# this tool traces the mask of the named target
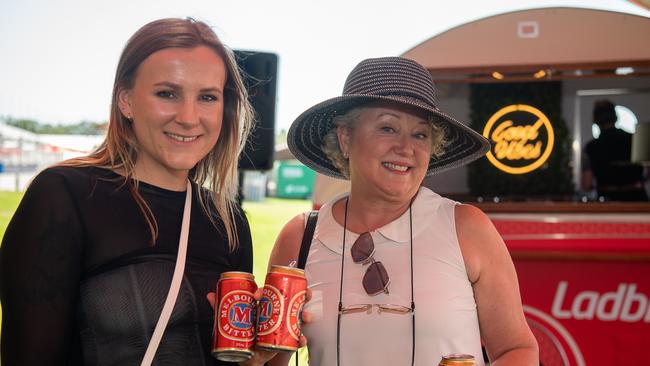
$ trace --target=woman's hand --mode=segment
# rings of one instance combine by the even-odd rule
[[[285,362],[280,361],[279,364],[287,364],[291,354],[282,352],[282,353],[268,351],[259,349],[255,349],[254,356],[250,359],[239,364],[242,366],[261,366],[278,356],[283,359],[287,358]],[[213,309],[214,309],[216,300],[216,293],[210,292],[205,296]],[[308,312],[302,311],[301,316],[301,320],[302,324],[309,323],[312,318]],[[262,296],[262,288],[258,288],[253,296],[256,301],[260,301]],[[300,339],[300,347],[303,347],[307,345],[307,340],[305,336],[301,334]],[[306,291],[306,295],[305,304],[311,299],[312,295],[311,289],[307,288]]]

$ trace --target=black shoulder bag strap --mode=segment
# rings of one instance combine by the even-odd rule
[[[297,268],[305,270],[305,268],[308,255],[316,225],[318,217],[318,211],[311,211],[308,216],[306,225],[304,231],[299,254]],[[297,350],[294,356],[296,366],[298,366],[298,352]]]
[[[299,254],[297,268],[305,269],[307,259],[316,225],[318,217],[318,211],[311,211],[309,214],[303,235],[302,241]]]

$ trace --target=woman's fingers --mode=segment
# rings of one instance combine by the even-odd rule
[[[307,346],[308,342],[307,343],[307,338],[303,335],[301,335],[299,340],[300,346],[301,348]]]
[[[312,320],[312,314],[307,311],[305,311],[303,306],[303,310],[301,313],[301,322],[304,323],[310,323]],[[312,292],[310,288],[306,289],[305,299],[305,303],[309,302],[311,300],[312,296]]]
[[[310,323],[312,320],[312,314],[309,312],[304,310],[304,307],[301,313],[301,323],[303,324]],[[306,303],[311,300],[312,296],[312,292],[310,288],[306,289],[305,299],[305,303]],[[300,336],[299,344],[300,342],[300,347],[304,347],[307,346],[307,338],[303,335]]]
[[[309,323],[312,321],[313,317],[311,313],[307,311],[303,310],[301,313],[301,322],[304,323]]]
[[[207,299],[210,304],[210,305],[214,310],[216,295],[216,293],[212,292],[209,292],[206,296]]]
[[[253,296],[256,301],[260,301],[262,297],[263,289],[263,287],[260,287],[262,288],[258,288],[254,293]]]

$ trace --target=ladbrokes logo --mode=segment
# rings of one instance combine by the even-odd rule
[[[499,169],[511,174],[522,174],[530,172],[538,168],[547,161],[552,151],[554,142],[554,133],[549,119],[539,110],[531,106],[519,104],[505,107],[494,114],[488,121],[482,134],[493,143],[493,148],[488,152],[487,157],[490,162]]]

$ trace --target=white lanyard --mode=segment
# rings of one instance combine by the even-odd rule
[[[183,276],[185,264],[190,223],[192,194],[192,189],[190,181],[188,180],[183,214],[178,253],[175,267],[170,288],[161,313],[141,364],[141,366],[147,366],[151,365],[173,310],[180,288]]]

